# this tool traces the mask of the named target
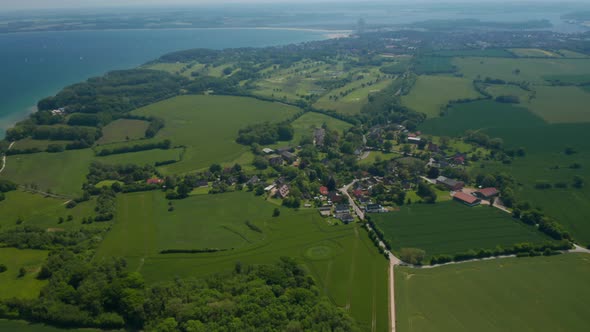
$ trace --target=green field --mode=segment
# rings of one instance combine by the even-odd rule
[[[293,122],[292,123],[293,128],[295,132],[292,140],[295,144],[299,144],[299,143],[303,137],[313,137],[314,129],[317,128],[321,128],[324,123],[326,123],[329,129],[338,131],[340,133],[351,128],[352,125],[343,121],[337,119],[320,113],[312,113],[310,112],[303,115]]]
[[[82,193],[82,185],[85,181],[85,177],[88,172],[88,167],[93,158],[94,154],[92,150],[88,149],[82,150],[73,150],[60,153],[39,153],[24,155],[9,156],[7,159],[7,165],[0,178],[5,178],[20,184],[34,184],[38,186],[39,190],[45,191],[49,189],[56,193],[73,196]]]
[[[193,96],[176,97],[136,110],[134,114],[154,116],[164,119],[166,126],[156,135],[156,139],[171,139],[173,144],[186,146],[186,151],[181,162],[165,166],[160,169],[166,173],[182,173],[194,170],[203,169],[214,163],[221,163],[235,160],[248,150],[248,147],[237,144],[235,140],[238,134],[238,130],[250,124],[268,121],[278,121],[286,119],[295,114],[300,110],[294,107],[277,103],[265,102],[250,98],[226,96]]]
[[[0,248],[0,263],[7,266],[8,270],[0,274],[0,300],[16,297],[24,299],[34,298],[38,297],[41,289],[46,283],[46,281],[41,281],[36,278],[38,272],[47,257],[48,252],[40,250],[22,250],[11,248]],[[26,271],[25,276],[19,277],[19,271],[23,267]]]
[[[432,55],[447,57],[514,57],[513,54],[503,49],[466,49],[462,50],[445,50],[437,51]]]
[[[169,149],[165,150],[161,149],[148,150],[144,151],[110,155],[102,157],[96,157],[95,160],[106,164],[129,164],[146,165],[144,164],[154,165],[155,162],[159,162],[171,160],[180,160],[184,150],[183,148],[177,148],[175,149]]]
[[[421,57],[416,59],[414,63],[414,72],[419,75],[425,74],[446,73],[451,73],[456,71],[456,67],[453,63],[451,58],[445,57]]]
[[[29,149],[36,148],[44,151],[50,144],[56,144],[65,146],[67,144],[71,143],[71,141],[59,140],[36,140],[28,137],[18,141],[17,140],[13,146],[13,149]]]
[[[576,86],[553,87],[539,86],[534,88],[537,93],[535,98],[531,102],[530,109],[537,114],[550,123],[559,123],[590,122],[590,112],[587,107],[590,103],[590,93]]]
[[[351,311],[352,315],[367,331],[374,322],[376,331],[386,331],[388,327],[387,294],[387,262],[370,241],[365,231],[355,224],[344,226],[331,226],[313,209],[292,210],[281,208],[281,217],[273,218],[272,211],[277,206],[249,193],[241,192],[217,195],[196,195],[182,201],[173,201],[174,211],[170,212],[161,192],[122,195],[119,199],[119,213],[114,226],[98,250],[97,259],[102,259],[112,255],[126,257],[132,269],[140,271],[149,283],[181,277],[200,277],[218,273],[230,272],[238,261],[244,264],[268,264],[283,256],[295,257],[311,272],[319,287],[336,304]],[[202,247],[237,248],[229,251],[204,254],[158,254],[159,250],[167,248],[186,248],[197,249]],[[243,222],[248,219],[261,229],[262,234],[251,230]],[[357,285],[371,285],[365,288]]]
[[[401,98],[404,105],[416,111],[426,114],[428,118],[439,117],[441,108],[451,101],[461,99],[473,99],[481,96],[474,89],[471,81],[466,79],[453,77],[441,76],[419,76],[415,84],[409,94]]]
[[[528,242],[533,243],[541,243],[551,240],[534,228],[527,226],[512,218],[505,212],[485,206],[469,207],[454,201],[434,204],[416,204],[402,207],[400,211],[383,214],[375,214],[370,216],[379,228],[385,233],[385,237],[391,242],[394,251],[398,251],[402,248],[420,248],[426,251],[427,257],[440,254],[447,254],[451,255],[473,249],[493,249],[498,245],[505,247],[518,243]]]
[[[483,78],[488,77],[513,82],[527,81],[536,84],[546,84],[544,76],[559,75],[585,75],[590,74],[590,60],[584,59],[548,59],[522,58],[518,59],[504,58],[491,58],[478,57],[474,58],[454,58],[453,62],[464,76],[469,79]],[[515,73],[516,68],[520,70],[520,73]]]
[[[101,130],[103,135],[97,142],[97,144],[107,144],[115,142],[121,142],[140,139],[145,137],[145,132],[149,125],[147,121],[128,119],[119,119],[110,123]]]
[[[561,57],[560,55],[551,51],[543,50],[544,49],[530,48],[515,48],[513,49],[509,49],[510,52],[519,57],[525,57],[548,58],[556,58]]]
[[[415,332],[502,331],[586,331],[590,311],[585,301],[590,295],[590,285],[587,281],[587,277],[590,273],[590,256],[583,254],[569,254],[552,257],[513,258],[439,267],[432,269],[416,269],[400,267],[395,270],[396,291],[397,329],[401,332]]]
[[[527,91],[519,87],[520,86],[505,84],[507,85],[487,85],[485,88],[486,92],[490,93],[493,97],[506,96],[514,96],[519,97],[521,106],[522,104],[528,107],[529,101],[534,92]]]
[[[21,216],[23,220],[22,226],[30,225],[50,229],[80,229],[82,218],[88,217],[94,215],[95,204],[94,200],[78,204],[74,209],[67,209],[65,206],[65,200],[61,200],[21,191],[6,192],[6,200],[0,202],[0,229],[6,230],[17,226],[16,222]],[[74,220],[59,223],[59,218],[62,217],[66,220],[68,215],[72,216]],[[92,227],[106,227],[106,223],[97,223]]]

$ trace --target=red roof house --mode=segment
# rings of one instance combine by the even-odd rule
[[[327,187],[323,186],[321,186],[319,190],[320,190],[320,194],[326,196],[328,195],[329,191]]]
[[[158,185],[163,183],[164,181],[162,179],[156,178],[151,178],[147,180],[147,184],[156,184]]]
[[[484,188],[477,191],[475,193],[478,197],[484,199],[488,199],[496,196],[500,193],[499,192],[496,188],[492,187],[488,187],[490,188]]]
[[[453,196],[454,199],[465,204],[469,206],[475,206],[481,203],[481,200],[471,195],[467,194],[463,192],[456,192]]]

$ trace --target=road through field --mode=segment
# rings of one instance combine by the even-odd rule
[[[7,158],[5,154],[4,154],[2,158],[2,168],[0,168],[0,173],[2,173],[6,166],[6,164]],[[15,142],[13,142],[9,145],[8,150],[10,150],[11,149]]]

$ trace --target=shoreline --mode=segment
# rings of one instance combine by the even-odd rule
[[[190,28],[178,28],[142,28],[116,29],[85,29],[63,30],[41,30],[19,31],[0,33],[0,36],[4,35],[17,34],[49,33],[54,33],[59,32],[63,33],[74,32],[97,32],[106,31],[110,32],[133,31],[156,31],[160,30],[167,31],[217,30],[268,30],[291,31],[313,32],[322,33],[327,39],[342,38],[351,36],[354,30],[336,29],[308,28],[294,27],[212,27]]]

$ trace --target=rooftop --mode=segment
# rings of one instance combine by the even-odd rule
[[[462,201],[466,203],[471,204],[475,203],[479,200],[477,198],[471,195],[467,194],[463,192],[458,192],[453,195],[454,198]]]

